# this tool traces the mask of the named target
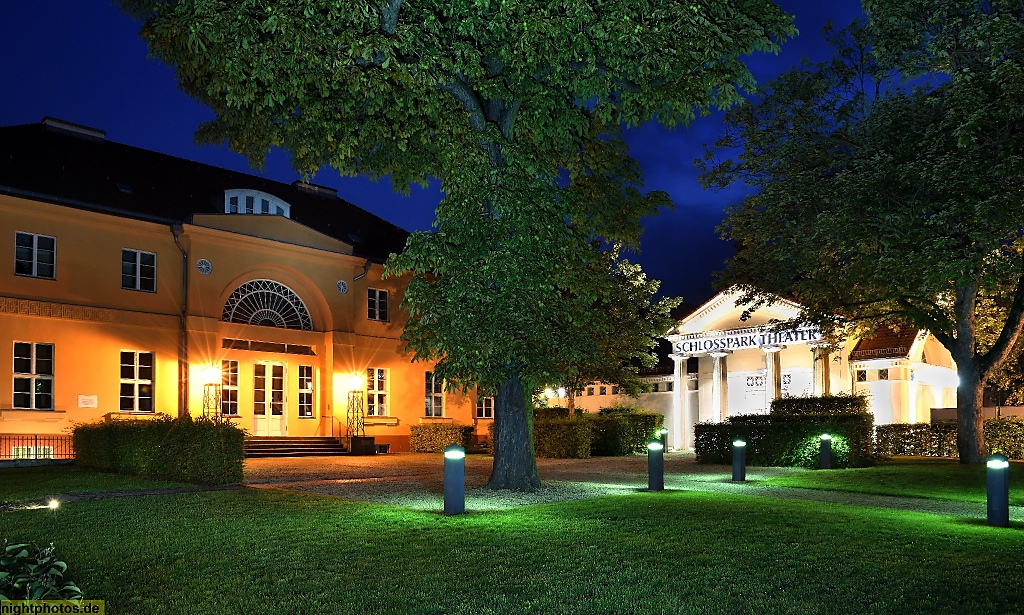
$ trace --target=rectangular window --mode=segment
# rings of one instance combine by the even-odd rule
[[[478,388],[477,392],[476,413],[476,419],[493,419],[494,401],[494,396],[485,396]]]
[[[55,237],[21,232],[16,232],[15,274],[19,275],[49,279],[55,279]]]
[[[244,213],[249,214],[254,214],[254,209],[255,197],[251,195],[247,195],[245,198],[245,209]]]
[[[856,382],[867,382],[867,370],[856,370]]]
[[[222,360],[222,382],[221,413],[226,416],[238,416],[238,362],[231,360]]]
[[[441,379],[436,378],[434,372],[425,372],[425,417],[443,417],[443,383]]]
[[[156,292],[155,280],[156,272],[155,264],[156,254],[130,249],[122,249],[122,289]]]
[[[12,458],[16,460],[22,459],[26,460],[47,459],[54,459],[54,446],[12,446],[11,449]]]
[[[672,382],[666,382],[665,385],[665,389],[663,389],[667,392],[672,392],[674,389],[674,383]]]
[[[600,386],[599,389],[599,395],[603,395],[602,396],[607,394],[607,388],[604,386]]]
[[[269,200],[265,199],[261,199],[261,212],[259,213],[266,214],[270,214],[270,204]]]
[[[310,418],[314,417],[314,413],[313,409],[314,403],[314,384],[313,367],[306,365],[299,365],[299,417]]]
[[[266,401],[266,365],[258,363],[254,365],[254,393],[253,402],[254,406],[253,410],[255,416],[265,416],[267,407]]]
[[[13,384],[13,408],[20,409],[53,410],[54,345],[45,343],[15,342],[13,356],[14,375]]]
[[[595,390],[593,386],[587,387],[586,392],[587,396],[593,396]]]
[[[388,291],[370,288],[368,291],[368,318],[372,320],[385,322],[388,321]]]
[[[656,382],[657,383],[653,383],[652,390],[652,392],[659,392],[660,384]]]
[[[239,205],[238,196],[230,196],[229,200],[227,212],[230,213],[239,213]]]
[[[389,383],[388,370],[383,368],[371,368],[367,368],[367,416],[388,416],[388,389]]]
[[[154,369],[155,365],[153,352],[127,351],[120,351],[120,410],[124,412],[154,412]]]
[[[613,386],[612,389],[612,395],[618,395],[619,393],[619,387],[617,386]]]
[[[878,380],[888,380],[889,378],[889,370],[887,369],[879,369],[878,372]]]

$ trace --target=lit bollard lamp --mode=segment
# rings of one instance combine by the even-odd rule
[[[657,431],[657,435],[661,442],[664,450],[668,449],[667,437],[668,433],[668,428],[663,427]]]
[[[649,441],[647,445],[648,453],[648,491],[660,491],[664,490],[664,446],[660,440],[655,439]]]
[[[450,515],[461,514],[465,512],[465,452],[462,447],[452,444],[444,449],[444,513]]]
[[[737,482],[744,482],[746,471],[746,442],[742,440],[738,439],[733,441],[732,462],[732,481]]]
[[[1007,456],[996,454],[988,458],[987,463],[987,521],[990,526],[1009,527],[1009,483],[1008,479],[1009,463]]]
[[[822,434],[820,437],[820,454],[819,469],[831,469],[831,452],[832,436],[829,434]]]

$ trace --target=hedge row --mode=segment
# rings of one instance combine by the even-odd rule
[[[410,426],[410,451],[415,452],[442,452],[444,448],[452,444],[457,444],[468,450],[471,446],[474,426],[454,423],[431,423]]]
[[[881,425],[875,429],[877,454],[888,456],[910,455],[915,456],[958,457],[957,436],[957,425],[951,422],[930,424],[926,423]],[[990,453],[1001,453],[1012,459],[1024,459],[1024,419],[1015,417],[985,420],[984,425],[985,442]]]
[[[872,435],[873,417],[869,414],[834,414],[830,415],[750,415],[733,417],[722,423],[703,423],[695,426],[695,451],[699,463],[731,464],[733,440],[740,439],[746,441],[747,461],[750,465],[767,466],[815,467],[819,461],[820,437],[824,432],[832,436],[833,467],[864,467],[872,464],[874,460]]]
[[[187,417],[172,419],[164,415],[150,420],[122,420],[78,425],[72,430],[76,464],[116,472],[169,480],[207,484],[224,484],[239,483],[243,481],[244,432],[231,422]]]
[[[839,394],[817,397],[785,397],[772,401],[770,412],[772,416],[816,416],[850,414],[863,414],[868,412],[868,401],[864,395]]]
[[[594,432],[593,425],[587,420],[580,417],[575,418],[559,418],[534,420],[534,443],[536,457],[553,458],[589,458],[592,453],[593,436]]]
[[[562,458],[586,458],[592,456],[622,456],[646,452],[646,444],[663,424],[663,415],[655,413],[633,411],[578,415],[572,418],[542,419],[534,420],[534,435],[535,449],[537,457]]]

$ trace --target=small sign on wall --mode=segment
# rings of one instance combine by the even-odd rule
[[[78,408],[98,408],[98,395],[78,395]]]

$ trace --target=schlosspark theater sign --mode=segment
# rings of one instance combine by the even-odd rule
[[[720,335],[709,335],[703,334],[697,337],[673,341],[673,353],[680,355],[689,355],[722,351],[731,351],[755,348],[766,348],[789,344],[802,344],[815,343],[823,341],[823,337],[818,327],[811,326],[793,329],[777,331],[752,332],[748,329],[737,333],[724,332]]]

